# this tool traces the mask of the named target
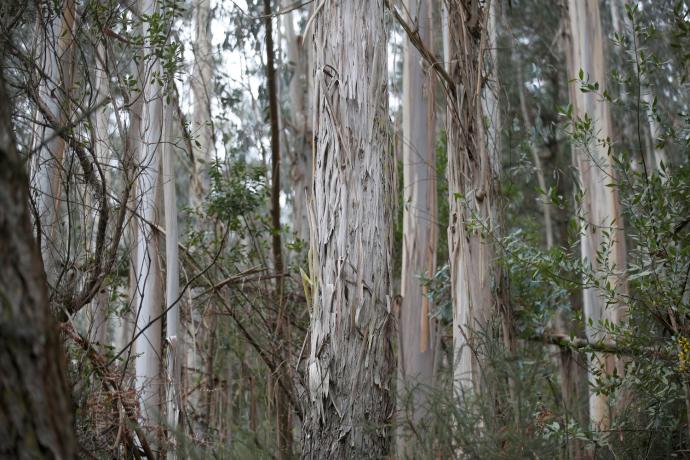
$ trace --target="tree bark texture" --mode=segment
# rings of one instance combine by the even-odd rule
[[[433,382],[435,354],[435,322],[431,317],[433,308],[423,283],[424,278],[430,278],[435,274],[438,236],[438,223],[437,207],[434,105],[434,79],[416,48],[407,39],[405,43],[403,70],[403,233],[401,288],[402,299],[399,324],[398,371],[399,381],[398,402],[399,416],[416,424],[420,422],[426,413],[426,395]],[[431,29],[431,4],[426,0],[407,0],[405,6],[412,16],[413,26],[417,29],[421,39],[428,46],[432,44]],[[410,440],[403,426],[397,442],[398,453],[405,454]]]
[[[610,339],[599,323],[603,320],[616,324],[626,320],[627,308],[621,300],[627,293],[627,282],[624,273],[626,267],[624,226],[617,188],[608,186],[616,183],[616,176],[605,141],[613,138],[610,113],[607,105],[593,92],[583,92],[571,85],[570,92],[573,114],[581,120],[586,114],[593,120],[594,138],[574,147],[574,158],[579,176],[580,187],[583,194],[581,211],[583,218],[580,241],[582,262],[590,266],[602,283],[610,282],[617,294],[616,303],[607,306],[603,291],[595,287],[586,287],[583,292],[583,302],[587,338],[591,341]],[[607,75],[603,52],[603,39],[598,0],[570,0],[568,4],[570,39],[568,66],[569,78],[575,78],[581,69],[591,82],[599,82],[599,92],[605,91]],[[609,429],[611,415],[607,396],[590,391],[589,406],[590,420],[594,428]],[[623,375],[623,362],[615,356],[593,353],[590,362],[590,383],[595,383],[597,373],[610,374],[616,367],[619,375]],[[598,254],[604,247],[609,248],[601,258]]]
[[[69,386],[65,370],[65,357],[49,305],[47,280],[43,269],[39,250],[32,236],[29,212],[29,192],[28,179],[23,162],[18,156],[10,119],[10,110],[3,79],[0,75],[0,98],[5,105],[0,116],[0,253],[4,259],[0,269],[0,379],[0,458],[37,459],[41,458],[70,459],[77,455]]]
[[[326,0],[314,12],[315,87],[315,139],[314,181],[310,217],[310,276],[313,288],[308,367],[308,400],[305,412],[302,456],[309,459],[382,458],[389,452],[390,436],[385,427],[392,415],[394,364],[391,339],[392,315],[391,283],[393,202],[395,194],[392,188],[393,166],[390,144],[386,75],[387,55],[383,0]]]
[[[450,74],[455,84],[455,100],[449,99],[448,120],[448,159],[449,205],[450,210],[448,235],[451,276],[451,293],[454,311],[453,322],[454,378],[456,393],[461,394],[468,390],[479,390],[481,383],[479,358],[483,353],[478,332],[485,330],[497,304],[492,287],[498,284],[493,268],[493,254],[490,233],[494,230],[496,193],[495,186],[500,169],[495,147],[496,137],[486,137],[494,128],[492,116],[496,115],[496,106],[484,94],[484,59],[491,59],[483,54],[487,49],[487,18],[485,7],[475,0],[457,0],[448,3],[448,37]],[[485,126],[485,114],[489,124]]]

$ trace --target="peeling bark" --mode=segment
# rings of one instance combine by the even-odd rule
[[[310,217],[310,273],[313,290],[308,367],[308,399],[303,429],[303,458],[381,458],[389,452],[390,436],[386,427],[392,414],[392,379],[394,368],[391,339],[391,283],[393,198],[392,182],[393,166],[387,113],[386,60],[386,36],[383,0],[326,0],[315,12],[313,43],[315,47],[314,180]]]
[[[486,329],[489,320],[499,306],[492,287],[498,284],[494,270],[492,245],[489,239],[495,223],[496,182],[500,169],[495,146],[496,138],[491,132],[497,122],[492,117],[497,116],[496,106],[489,95],[484,96],[484,70],[487,46],[487,11],[478,1],[464,0],[448,3],[448,37],[450,74],[456,85],[456,100],[448,100],[448,171],[450,211],[448,235],[451,276],[451,291],[454,313],[453,321],[454,377],[456,392],[460,395],[469,391],[479,391],[481,387],[481,368],[480,357],[483,353],[478,332]]]

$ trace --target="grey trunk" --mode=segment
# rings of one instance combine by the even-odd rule
[[[310,276],[313,287],[307,397],[303,430],[303,459],[382,458],[389,452],[390,436],[385,428],[393,409],[392,381],[394,362],[391,340],[392,317],[391,313],[392,213],[394,194],[392,187],[393,166],[388,127],[386,72],[387,58],[383,0],[326,0],[316,8],[314,27],[315,65],[315,137],[314,180],[310,211]]]

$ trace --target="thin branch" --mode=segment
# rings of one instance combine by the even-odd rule
[[[384,0],[385,5],[391,12],[396,20],[404,30],[411,44],[416,48],[427,63],[445,83],[446,88],[452,97],[452,100],[455,100],[455,84],[450,76],[446,71],[443,65],[425,45],[417,29],[413,29],[402,16],[396,7],[391,4],[390,0]]]

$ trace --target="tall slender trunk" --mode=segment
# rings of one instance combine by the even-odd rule
[[[312,179],[312,156],[311,145],[312,129],[308,103],[311,87],[308,83],[308,69],[312,68],[310,60],[313,55],[305,37],[295,35],[293,12],[289,12],[285,17],[285,36],[287,43],[287,61],[286,65],[291,74],[288,89],[288,96],[289,102],[286,125],[290,134],[288,148],[284,151],[289,164],[290,186],[293,190],[292,201],[292,224],[293,230],[297,237],[304,241],[308,241],[309,237],[308,210],[307,195]],[[283,0],[283,8],[292,4],[287,0]]]
[[[61,172],[66,147],[64,139],[56,133],[38,109],[36,116],[32,149],[36,151],[36,159],[33,172],[36,192],[35,199],[41,232],[41,253],[49,285],[55,285],[61,273],[59,232],[61,199]],[[66,96],[69,92],[73,82],[74,28],[76,10],[74,0],[66,0],[52,21],[47,23],[45,31],[46,36],[42,58],[44,71],[46,78],[42,79],[38,89],[38,96],[52,118],[66,126],[68,101]],[[42,8],[43,15],[49,13],[48,8]]]
[[[381,458],[389,453],[390,438],[385,426],[393,413],[392,380],[394,365],[391,340],[391,285],[393,197],[392,183],[393,167],[387,112],[386,70],[387,58],[383,0],[329,0],[318,5],[313,22],[315,59],[315,111],[314,116],[315,144],[314,183],[310,214],[311,278],[313,289],[308,366],[308,398],[303,429],[303,458]]]
[[[604,283],[611,283],[618,296],[612,305],[607,305],[604,291],[595,287],[586,287],[583,292],[583,303],[587,338],[592,341],[611,338],[602,330],[601,321],[609,321],[613,324],[619,324],[626,319],[627,308],[621,300],[627,292],[624,227],[617,188],[606,186],[616,182],[616,175],[606,147],[598,139],[613,139],[610,114],[607,104],[597,100],[596,94],[581,92],[571,84],[570,92],[574,115],[581,119],[587,114],[593,121],[596,138],[587,144],[574,146],[574,155],[582,193],[581,211],[583,218],[580,242],[582,259]],[[600,19],[599,4],[597,0],[569,0],[568,6],[569,14],[570,46],[567,51],[570,55],[567,60],[569,76],[576,76],[581,69],[590,80],[599,84],[599,91],[605,91],[607,76],[603,53],[603,38]],[[590,420],[594,428],[605,430],[610,427],[611,415],[607,395],[590,391],[589,404]],[[619,375],[623,375],[623,362],[614,356],[593,353],[589,365],[590,384],[594,384],[598,374],[607,375],[617,368]],[[604,245],[610,246],[603,260],[597,255]]]
[[[108,328],[108,303],[109,297],[107,289],[103,286],[90,305],[91,327],[90,341],[93,343],[106,344]],[[108,133],[108,113],[104,107],[97,110],[93,120],[93,144],[97,161],[103,165],[108,164],[110,145]],[[94,70],[94,86],[98,104],[107,98],[109,94],[107,69],[103,67],[105,63],[105,48],[101,43],[95,51],[103,58]],[[85,198],[90,201],[87,209],[92,209],[93,224],[92,229],[98,228],[98,220],[100,216],[97,205],[94,201],[91,193]],[[91,237],[91,250],[96,247],[96,237]]]
[[[173,149],[173,111],[171,106],[165,106],[163,116],[163,145],[162,160],[163,192],[165,215],[165,232],[166,289],[165,302],[166,307],[167,385],[167,427],[172,433],[171,446],[168,452],[168,458],[176,458],[176,444],[175,439],[181,406],[180,404],[182,343],[179,339],[179,294],[179,252],[178,248],[179,232],[177,218],[177,203]]]
[[[144,66],[144,74],[141,79],[143,87],[143,105],[140,132],[139,162],[140,172],[137,179],[138,209],[143,218],[138,228],[137,241],[137,288],[139,299],[136,324],[136,332],[146,329],[136,340],[136,387],[139,393],[142,406],[142,415],[145,421],[152,425],[160,421],[162,329],[162,319],[157,319],[162,313],[162,296],[158,233],[152,226],[158,224],[157,196],[159,192],[160,153],[162,148],[162,115],[163,107],[160,87],[151,82],[151,75],[155,73],[162,76],[162,68],[158,59],[154,58]],[[157,11],[156,0],[141,0],[141,14],[150,16]],[[148,35],[149,23],[143,22],[143,37]]]
[[[32,236],[29,209],[29,186],[24,164],[17,153],[10,117],[12,112],[5,89],[4,77],[0,74],[0,99],[4,105],[0,113],[0,252],[3,256],[0,272],[0,370],[0,458],[50,458],[67,459],[76,457],[76,440],[70,396],[71,390],[65,370],[65,357],[55,323],[50,310],[46,277],[41,265],[40,253]]]
[[[448,171],[450,211],[448,235],[451,276],[451,291],[454,313],[453,325],[454,379],[456,392],[461,395],[469,390],[479,391],[481,386],[481,357],[484,352],[480,339],[497,307],[497,298],[492,289],[496,275],[494,270],[492,245],[490,239],[495,224],[496,178],[501,171],[495,147],[496,135],[491,133],[497,113],[491,101],[483,102],[484,53],[487,48],[486,11],[484,7],[468,0],[448,4],[448,10],[450,74],[455,83],[455,100],[449,98],[448,123]],[[491,127],[484,126],[485,112]],[[481,33],[469,29],[478,27]]]
[[[280,179],[281,171],[280,164],[281,158],[280,143],[279,111],[275,63],[275,54],[273,40],[273,24],[271,0],[264,0],[263,4],[264,8],[265,38],[267,59],[266,64],[266,75],[269,99],[269,109],[271,125],[271,202],[272,248],[274,269],[277,276],[274,296],[276,312],[274,337],[275,345],[275,355],[279,357],[280,362],[290,363],[289,354],[290,331],[283,290],[284,286],[282,274],[284,270],[282,251],[280,194],[281,190]],[[278,455],[279,460],[290,458],[292,449],[292,435],[289,397],[283,389],[291,383],[287,370],[291,366],[282,366],[275,376],[274,393]]]
[[[195,34],[194,47],[195,65],[193,70],[194,74],[191,83],[193,98],[193,108],[192,127],[198,147],[195,154],[191,181],[190,204],[192,208],[198,207],[201,203],[208,188],[203,170],[206,164],[213,159],[214,146],[213,119],[211,109],[211,97],[214,93],[213,78],[213,54],[212,50],[210,22],[211,17],[210,0],[195,0]]]
[[[400,414],[415,425],[419,423],[427,413],[427,394],[433,382],[435,354],[435,322],[431,316],[433,308],[423,283],[423,278],[431,278],[435,272],[438,235],[437,220],[436,160],[434,140],[434,78],[422,64],[422,56],[406,39],[405,44],[403,70],[403,232],[401,290],[402,299],[399,326],[400,341],[398,349],[398,372],[400,389],[398,396]],[[405,7],[413,16],[413,21],[423,42],[431,46],[431,3],[426,0],[407,0]],[[398,436],[397,447],[399,455],[412,455],[411,441],[403,424]],[[405,405],[408,392],[412,392],[410,413],[405,413]]]
[[[191,84],[193,98],[192,115],[192,131],[195,136],[196,145],[189,198],[190,206],[195,209],[201,205],[208,188],[207,174],[203,170],[215,157],[215,143],[212,112],[212,99],[215,91],[214,84],[214,69],[213,50],[211,40],[211,15],[210,0],[194,0],[194,31],[195,37],[193,46],[195,62]],[[209,406],[213,384],[213,376],[209,374],[202,386],[204,369],[211,369],[212,352],[207,353],[212,342],[217,319],[212,315],[206,317],[199,307],[190,303],[189,325],[185,327],[184,358],[188,368],[196,372],[191,379],[186,379],[192,388],[185,392],[189,401],[187,406],[200,415],[194,418],[195,423],[189,428],[201,438],[207,437],[210,421],[206,419],[206,414],[211,414]],[[200,380],[199,385],[194,384],[198,375]],[[198,295],[193,288],[192,295]]]

